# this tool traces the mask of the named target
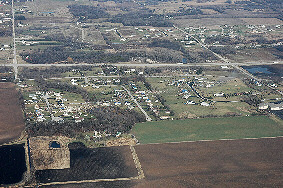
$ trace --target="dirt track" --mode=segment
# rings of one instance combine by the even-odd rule
[[[135,147],[145,174],[145,179],[138,181],[134,187],[279,187],[283,185],[283,138],[275,139],[242,140],[226,141],[200,142],[189,143],[169,144],[145,145],[141,145]]]
[[[21,133],[24,129],[24,123],[22,111],[20,106],[19,103],[17,92],[13,83],[1,82],[0,83],[0,144],[2,144],[13,140],[19,137]]]

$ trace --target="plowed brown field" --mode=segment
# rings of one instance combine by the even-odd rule
[[[128,188],[132,187],[137,188],[183,188],[224,187],[233,187],[237,188],[242,187],[277,187],[282,187],[283,183],[283,138],[268,138],[264,139],[247,140],[245,139],[240,140],[201,142],[195,142],[139,145],[134,146],[145,175],[144,179],[139,180],[89,183],[49,186],[52,187],[98,187],[111,188],[115,187]]]
[[[283,184],[283,138],[278,138],[274,139],[239,140],[223,141],[200,142],[142,145],[136,146],[136,151],[145,174],[145,179],[139,181],[134,187],[179,187],[267,187],[281,187]]]
[[[17,92],[15,88],[15,84],[11,83],[4,82],[0,83],[0,144],[2,144],[13,140],[19,137],[21,133],[24,129],[24,123],[22,111],[20,106]]]

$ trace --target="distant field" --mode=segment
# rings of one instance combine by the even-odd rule
[[[229,139],[252,138],[267,137],[278,136],[283,135],[283,126],[282,122],[279,123],[272,120],[265,116],[246,116],[244,117],[214,118],[196,119],[179,120],[167,121],[149,122],[137,124],[133,129],[132,132],[137,138],[141,144],[156,143],[173,142],[186,141],[209,140]]]
[[[188,18],[190,19],[179,19],[173,20],[173,23],[181,27],[198,26],[207,26],[222,25],[226,25],[224,24],[231,25],[238,25],[245,24],[245,22],[240,19],[236,18],[216,18],[218,19],[212,18],[206,18],[194,19]]]

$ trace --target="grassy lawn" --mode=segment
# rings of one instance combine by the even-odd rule
[[[212,140],[225,139],[255,138],[264,137],[280,136],[283,135],[283,125],[282,121],[276,121],[272,120],[265,116],[247,116],[243,117],[215,118],[194,119],[166,121],[139,123],[132,129],[132,133],[136,136],[140,143],[144,144],[151,143],[177,142],[182,141]]]
[[[217,102],[214,107],[210,106],[211,107],[206,107],[198,105],[185,105],[184,103],[189,100],[199,103],[203,101],[202,99],[196,97],[194,92],[185,84],[179,88],[175,86],[170,86],[166,84],[171,81],[184,77],[179,77],[177,78],[147,78],[147,81],[151,83],[153,89],[157,91],[161,91],[161,94],[166,101],[166,103],[175,114],[174,117],[175,118],[200,117],[210,115],[222,116],[228,113],[233,113],[245,115],[250,114],[248,110],[252,108],[244,102],[229,103]],[[227,99],[223,97],[214,97],[213,94],[218,92],[231,93],[248,91],[252,90],[246,86],[240,79],[236,79],[210,88],[202,87],[198,89],[200,92],[204,92],[205,96],[212,96],[215,101],[219,100],[220,101],[240,101],[240,96],[231,97]],[[182,96],[176,96],[181,88],[183,89],[187,89],[192,96],[187,99],[182,99]],[[164,81],[161,84],[160,81]],[[237,86],[237,88],[234,87]]]

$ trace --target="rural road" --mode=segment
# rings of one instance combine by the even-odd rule
[[[151,121],[152,120],[145,111],[140,105],[137,101],[132,95],[130,91],[128,90],[123,86],[122,87],[128,94],[138,107],[145,116],[147,121]]]
[[[18,68],[17,64],[16,51],[16,42],[15,27],[15,15],[14,4],[14,0],[12,0],[12,30],[13,34],[12,32],[13,40],[13,62],[12,66],[13,66],[15,74],[15,80],[19,79],[18,78]]]
[[[20,67],[62,67],[81,66],[92,66],[109,65],[121,67],[123,66],[130,67],[185,67],[204,66],[230,66],[234,65],[239,66],[247,66],[264,65],[283,64],[283,61],[280,61],[275,63],[273,62],[256,62],[236,63],[201,63],[181,64],[165,63],[155,64],[135,63],[119,63],[99,64],[89,64],[85,63],[75,64],[27,64],[29,63],[21,64],[15,64],[17,65],[11,64],[0,64],[0,66],[4,66],[11,67],[15,66]]]

